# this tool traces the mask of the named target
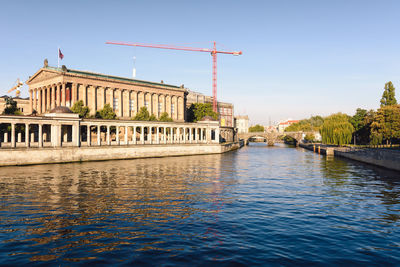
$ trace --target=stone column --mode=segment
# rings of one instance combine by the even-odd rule
[[[100,87],[98,88],[99,92],[98,107],[99,111],[100,110],[104,108],[105,102],[105,89],[104,87]]]
[[[71,98],[70,102],[71,108],[77,100],[77,85],[76,83],[72,83],[71,88]]]
[[[25,123],[25,146],[28,147],[29,147],[30,143],[29,140],[30,142],[29,137],[29,124],[27,123]]]
[[[55,108],[56,104],[56,87],[57,86],[53,85],[51,87],[51,109]]]
[[[150,126],[146,128],[148,128],[148,140],[150,144],[154,143],[152,141],[152,127]]]
[[[91,136],[90,125],[87,125],[87,146],[91,146]]]
[[[160,143],[159,136],[159,128],[157,125],[156,130],[156,143],[159,144]]]
[[[110,145],[111,144],[110,137],[110,127],[111,126],[107,125],[107,145]]]
[[[42,129],[43,125],[42,124],[38,124],[38,136],[39,134],[38,139],[38,147],[43,147],[43,134]]]
[[[38,91],[38,110],[37,110],[40,115],[42,112],[42,95],[41,88],[39,88]]]
[[[16,147],[15,132],[15,124],[13,123],[11,123],[11,147],[14,148]]]
[[[119,133],[120,127],[118,126],[116,126],[116,139],[117,145],[120,145]]]
[[[50,110],[51,106],[50,105],[50,100],[51,100],[50,96],[51,90],[50,91],[51,87],[49,86],[47,86],[46,89],[46,111]]]
[[[61,84],[58,84],[57,87],[57,98],[56,96],[57,100],[56,98],[57,104],[55,105],[60,106],[61,106]]]
[[[130,117],[130,94],[129,90],[124,90],[122,93],[122,101],[121,101],[123,106],[122,107],[123,118],[124,117]]]
[[[123,113],[123,89],[119,89],[118,92],[117,96],[118,98],[118,109],[119,107],[118,113],[118,117],[122,118],[124,114]]]
[[[88,105],[87,100],[87,85],[85,84],[80,85],[82,86],[82,99],[81,99],[83,102],[85,107],[86,106]]]
[[[29,89],[30,97],[30,113],[32,113],[33,109],[33,89],[31,89],[30,91]]]
[[[141,126],[141,134],[140,138],[141,144],[144,144],[144,126]]]
[[[125,133],[124,137],[124,141],[125,145],[128,145],[128,126],[125,126],[125,130],[124,135]]]
[[[167,138],[166,127],[164,127],[163,130],[163,134],[164,138],[163,139],[163,143],[166,144]]]
[[[152,113],[153,115],[153,108],[152,97],[152,93],[147,93],[149,99],[148,100],[148,110],[151,116]]]
[[[100,125],[97,125],[97,145],[100,146],[101,146],[101,138]]]
[[[189,142],[192,143],[193,139],[193,128],[189,128]]]
[[[80,135],[79,126],[80,128],[79,122],[77,122],[72,125],[72,138],[73,146],[80,147]]]
[[[216,128],[215,131],[215,137],[214,141],[217,143],[219,143],[219,136],[220,132],[219,128]]]
[[[64,106],[66,105],[66,84],[64,83],[62,84],[61,95],[61,105]]]
[[[157,119],[158,117],[159,119],[159,115],[158,104],[159,103],[158,98],[159,97],[158,94],[154,94],[153,97],[153,112]]]

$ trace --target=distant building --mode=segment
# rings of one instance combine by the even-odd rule
[[[13,97],[13,100],[17,102],[17,106],[23,115],[27,115],[31,114],[29,100],[29,98]],[[10,96],[5,95],[0,97],[0,114],[2,114],[5,108],[6,104],[6,98]]]
[[[219,114],[220,125],[223,126],[233,127],[234,125],[234,105],[230,103],[222,102],[217,102],[217,110]],[[186,97],[186,104],[187,108],[189,108],[191,104],[198,103],[211,103],[212,105],[213,99],[213,98],[209,96],[204,95],[204,94],[188,90],[187,89],[188,93]]]
[[[278,125],[278,131],[279,133],[283,133],[285,129],[294,123],[296,123],[300,121],[298,120],[287,120],[283,122],[280,122]]]
[[[249,119],[247,115],[243,116],[235,116],[234,119],[234,127],[238,129],[238,133],[248,133],[249,123]]]

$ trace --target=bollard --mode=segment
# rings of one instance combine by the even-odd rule
[[[313,146],[313,150],[315,153],[315,143]]]
[[[320,154],[320,146],[318,146],[318,154]]]

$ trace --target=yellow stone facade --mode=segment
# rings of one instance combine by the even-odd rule
[[[159,118],[163,112],[167,112],[174,121],[181,122],[185,121],[185,109],[187,90],[182,87],[160,83],[156,83],[90,72],[68,69],[63,66],[62,69],[46,66],[40,69],[26,82],[29,87],[30,111],[36,110],[38,114],[47,113],[57,106],[63,106],[72,107],[75,102],[82,100],[84,104],[89,107],[92,115],[103,108],[105,104],[110,104],[119,118],[127,119],[132,118],[137,114],[141,107],[146,106],[149,112]]]

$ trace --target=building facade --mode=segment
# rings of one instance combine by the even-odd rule
[[[299,120],[287,120],[283,122],[280,122],[278,125],[278,131],[279,133],[283,133],[287,127],[289,127],[291,124],[299,122]]]
[[[234,105],[230,103],[221,102],[217,102],[217,110],[219,114],[219,119],[221,127],[222,126],[230,127],[234,127]],[[198,103],[208,103],[212,104],[213,102],[213,98],[200,93],[188,90],[187,100],[186,105],[187,108],[189,108],[191,104]]]
[[[249,119],[247,115],[243,116],[238,116],[234,117],[235,124],[234,122],[234,124],[237,129],[238,129],[238,133],[248,133],[249,125]]]
[[[29,98],[13,97],[12,97],[14,101],[18,102],[17,103],[17,106],[20,112],[24,115],[28,115],[32,113],[31,109],[30,108],[30,102]],[[0,97],[0,114],[2,114],[6,106],[6,98],[10,96],[3,95],[5,96]]]
[[[158,119],[163,112],[167,112],[174,121],[181,122],[185,121],[185,111],[187,90],[182,87],[161,83],[157,83],[90,72],[77,70],[67,69],[64,65],[61,69],[48,66],[45,61],[44,67],[40,69],[26,82],[29,87],[29,109],[30,113],[34,110],[39,114],[47,113],[52,109],[58,106],[72,107],[75,102],[82,100],[85,106],[89,106],[91,115],[93,115],[103,108],[105,104],[109,104],[120,119],[127,119],[133,118],[142,107],[146,106],[150,114],[154,114]]]

